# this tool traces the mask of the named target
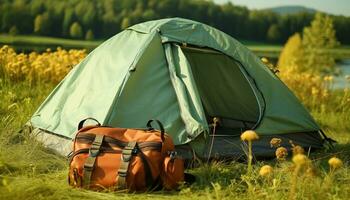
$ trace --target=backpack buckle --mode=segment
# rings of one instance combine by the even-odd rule
[[[92,157],[97,157],[100,152],[100,150],[104,137],[103,135],[96,135],[94,140],[90,148],[89,149],[89,156]]]

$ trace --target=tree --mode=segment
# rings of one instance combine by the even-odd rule
[[[48,13],[47,12],[41,15],[37,15],[34,21],[34,32],[39,34],[43,34],[44,35],[49,33],[50,31],[50,22]]]
[[[323,73],[332,71],[335,65],[335,59],[330,50],[339,45],[335,35],[335,31],[333,27],[333,20],[328,16],[317,12],[314,19],[309,27],[305,27],[303,31],[303,38],[302,43],[304,51],[304,62],[305,68],[314,72]]]
[[[88,40],[93,40],[94,39],[94,35],[92,30],[90,29],[86,32],[85,39]]]
[[[83,32],[82,28],[78,22],[75,22],[71,25],[70,30],[70,36],[73,38],[82,38],[83,34]]]
[[[146,10],[143,14],[142,18],[146,20],[152,20],[156,18],[156,15],[154,11],[150,9]]]
[[[117,14],[114,9],[116,6],[116,2],[112,0],[106,0],[104,1],[103,1],[101,6],[103,13],[101,17],[102,21],[102,25],[101,30],[102,28],[102,34],[100,34],[104,37],[109,37],[117,33],[120,29],[121,13]],[[95,32],[96,34],[96,29]]]
[[[335,36],[335,31],[333,27],[332,21],[329,17],[319,13],[317,13],[314,20],[311,22],[311,26],[304,28],[302,39],[298,33],[289,38],[286,44],[281,53],[278,63],[279,68],[283,70],[284,69],[293,67],[295,71],[299,73],[306,72],[314,74],[325,73],[330,73],[335,65],[335,60],[331,50],[339,44]]]
[[[124,17],[121,24],[121,28],[122,30],[128,28],[130,25],[130,21],[128,17]]]
[[[14,36],[15,35],[19,34],[18,33],[18,30],[16,26],[12,26],[9,30],[9,34]]]
[[[269,28],[267,32],[267,37],[268,41],[275,42],[277,42],[281,40],[281,33],[279,28],[277,24],[272,24]]]
[[[34,21],[34,31],[35,33],[39,33],[42,29],[43,19],[42,15],[37,15]]]
[[[350,36],[349,38],[350,32],[350,17],[340,16],[333,16],[335,31],[336,29],[336,35],[337,39],[343,43],[350,44]]]
[[[75,15],[80,23],[81,23],[82,27],[87,28],[92,27],[95,22],[96,16],[96,9],[94,5],[91,1],[79,1],[79,2],[75,7],[74,11]]]
[[[30,6],[30,10],[32,15],[35,16],[39,14],[44,12],[45,11],[44,0],[32,0],[31,4],[28,6]]]
[[[247,32],[249,39],[255,40],[259,40],[261,41],[266,39],[267,33],[269,26],[269,20],[268,22],[267,18],[272,18],[270,17],[275,16],[270,13],[265,11],[261,11],[254,10],[249,12],[249,19],[248,17],[249,22],[249,26],[246,27],[248,28]]]
[[[294,67],[299,71],[305,71],[303,70],[299,70],[302,66],[303,49],[302,46],[302,39],[299,33],[296,33],[290,37],[287,41],[281,52],[277,65],[278,69],[283,72],[284,71],[285,71],[289,68]]]
[[[5,32],[9,31],[10,28],[14,25],[15,25],[16,21],[16,13],[12,6],[9,2],[5,2],[3,6],[2,4],[2,17],[0,25],[2,30]]]
[[[73,23],[74,15],[74,10],[71,8],[69,8],[65,10],[62,24],[62,31],[63,31],[62,35],[65,36],[69,36],[70,25]]]
[[[290,35],[296,32],[302,33],[304,27],[309,26],[315,14],[304,12],[280,15],[268,10],[250,10],[245,7],[236,5],[232,3],[217,4],[212,0],[99,0],[18,0],[0,0],[0,32],[7,33],[11,27],[16,26],[18,34],[36,34],[59,37],[70,37],[70,30],[71,26],[74,22],[78,22],[83,31],[82,38],[86,36],[87,30],[91,30],[96,38],[107,38],[134,24],[145,21],[169,17],[181,17],[190,19],[205,23],[214,27],[240,40],[249,40],[265,42],[279,42],[286,41]],[[350,44],[350,17],[344,16],[329,16],[334,22],[334,26],[337,31],[337,37],[343,44]],[[44,24],[44,15],[48,14],[48,20]]]

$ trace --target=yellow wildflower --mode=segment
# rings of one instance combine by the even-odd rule
[[[293,155],[302,154],[304,154],[305,151],[304,151],[303,147],[299,146],[300,145],[296,145],[292,147],[292,149]]]
[[[72,66],[76,65],[84,58],[86,54],[86,50],[70,50],[69,52],[60,48],[55,51],[48,49],[44,52],[39,54],[34,52],[29,54],[19,53],[18,54],[11,48],[6,45],[0,48],[0,62],[2,63],[4,71],[12,81],[17,81],[28,80],[32,81],[39,80],[47,82],[52,82],[56,83],[62,80],[63,77],[71,70]]]
[[[311,91],[312,95],[316,95],[320,92],[319,91],[317,88],[313,87],[312,88],[311,90],[313,91]]]
[[[327,81],[332,82],[334,78],[333,76],[325,76],[324,79],[324,81]]]
[[[273,168],[269,165],[266,165],[262,166],[259,172],[260,176],[265,177],[266,177],[270,176],[273,172]]]
[[[284,160],[285,160],[288,155],[288,150],[284,147],[279,147],[278,149],[277,147],[275,154],[277,159],[281,161]]]
[[[269,63],[269,61],[266,57],[262,57],[261,60],[262,62],[266,64],[267,63]]]
[[[309,166],[306,171],[306,175],[309,177],[315,177],[317,175],[317,171],[314,167],[310,166]]]
[[[282,139],[278,138],[272,138],[270,142],[271,148],[274,147],[276,148],[280,146],[282,141]]]
[[[251,141],[259,139],[259,137],[255,131],[251,130],[246,130],[248,131],[243,132],[240,137],[242,141]]]
[[[248,165],[247,174],[250,175],[252,171],[252,160],[253,156],[252,149],[252,141],[255,140],[259,139],[259,137],[255,131],[251,130],[248,130],[244,132],[240,135],[242,141],[247,141],[248,145]]]
[[[324,90],[322,94],[323,97],[326,98],[330,95],[329,94],[328,90]]]
[[[341,159],[340,161],[340,159],[336,157],[333,157],[329,159],[328,164],[330,165],[331,169],[332,169],[334,170],[339,168],[342,167],[343,163]]]
[[[300,145],[295,145],[291,139],[289,142],[291,144],[292,148],[293,155],[302,154],[304,154],[305,151],[304,151],[303,147],[299,146]]]
[[[297,155],[293,156],[292,161],[298,166],[302,166],[308,163],[309,161],[309,159],[303,154],[295,154]]]

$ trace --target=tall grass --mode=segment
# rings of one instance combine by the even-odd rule
[[[325,130],[341,132],[350,132],[350,123],[345,123],[350,121],[350,79],[348,85],[343,89],[333,90],[333,76],[324,76],[308,73],[310,72],[298,73],[293,67],[293,66],[283,71],[279,75],[280,77],[308,109]]]
[[[67,162],[65,158],[43,147],[41,143],[34,140],[27,131],[18,132],[31,115],[53,88],[57,81],[22,78],[12,80],[4,68],[11,60],[4,61],[0,54],[0,94],[1,98],[0,105],[0,199],[102,199],[194,199],[305,199],[350,199],[350,178],[349,167],[348,163],[350,159],[350,132],[349,123],[344,122],[349,119],[350,113],[346,103],[347,93],[340,91],[327,90],[328,94],[323,96],[323,90],[329,86],[330,82],[319,77],[316,82],[310,81],[315,77],[299,78],[294,74],[290,74],[295,80],[287,76],[281,77],[294,91],[321,124],[328,134],[339,142],[334,150],[317,152],[308,157],[312,162],[312,170],[302,170],[295,173],[295,165],[289,157],[284,161],[271,160],[267,161],[260,161],[253,164],[252,171],[247,179],[247,164],[237,162],[227,163],[215,162],[208,164],[202,164],[199,168],[188,170],[198,178],[192,186],[183,186],[177,191],[164,191],[142,194],[132,194],[116,192],[112,193],[102,193],[72,188],[67,185]],[[335,155],[344,161],[344,166],[330,175],[327,160]],[[260,167],[267,164],[273,167],[271,177],[259,176]],[[313,87],[322,92],[321,94],[312,93]],[[50,60],[51,53],[46,52],[47,59]],[[298,88],[301,81],[306,86]],[[248,193],[248,183],[250,188]]]

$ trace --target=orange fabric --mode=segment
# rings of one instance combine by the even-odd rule
[[[183,161],[180,159],[174,159],[170,161],[169,152],[174,151],[175,148],[172,140],[166,133],[164,142],[162,142],[159,131],[154,130],[152,131],[133,129],[116,128],[92,126],[82,128],[77,134],[73,142],[73,156],[70,163],[69,176],[70,184],[76,187],[82,187],[82,179],[84,171],[84,165],[89,153],[87,152],[76,154],[79,150],[91,148],[91,141],[86,142],[77,140],[77,136],[84,136],[93,134],[100,135],[104,135],[125,142],[135,141],[138,142],[157,142],[162,143],[160,151],[152,149],[141,149],[146,158],[152,174],[153,180],[160,179],[163,186],[167,189],[173,189],[177,187],[177,183],[184,180],[184,170]],[[104,142],[101,148],[107,148],[114,151],[100,152],[96,159],[92,174],[90,188],[93,189],[113,189],[117,183],[117,175],[121,160],[121,154],[122,148],[115,145],[109,145]],[[147,185],[146,186],[144,165],[140,155],[134,155],[130,162],[126,179],[127,188],[132,191],[143,191],[151,186]]]
[[[184,162],[182,159],[166,157],[163,164],[163,170],[161,176],[163,187],[166,189],[172,189],[177,187],[178,185],[179,180],[184,180]]]

